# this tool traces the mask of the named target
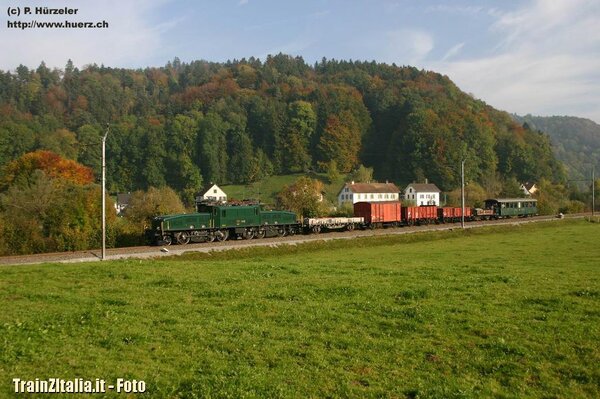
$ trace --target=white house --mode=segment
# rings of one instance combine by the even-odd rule
[[[438,187],[434,184],[428,183],[411,183],[405,188],[404,193],[404,199],[409,201],[413,201],[417,206],[426,205],[440,205],[439,197],[441,192]]]
[[[356,183],[353,181],[344,185],[338,194],[338,203],[341,207],[344,204],[352,204],[359,202],[373,202],[394,201],[398,201],[400,190],[394,183]]]
[[[197,194],[196,201],[212,201],[227,202],[227,196],[225,192],[215,184],[211,183],[205,187]]]
[[[116,201],[115,201],[114,205],[117,215],[121,215],[124,210],[126,209],[129,204],[130,199],[132,194],[128,193],[117,193]]]
[[[538,188],[535,183],[530,182],[526,182],[522,184],[521,183],[520,188],[525,196],[530,196],[534,194],[538,191]]]

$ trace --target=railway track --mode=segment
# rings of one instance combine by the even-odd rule
[[[180,255],[187,252],[200,252],[223,251],[234,249],[262,246],[296,245],[307,242],[346,239],[384,235],[392,235],[407,234],[425,231],[440,231],[460,228],[460,223],[441,224],[370,230],[360,230],[307,235],[300,235],[249,240],[235,240],[220,242],[191,244],[185,245],[175,245],[167,247],[153,246],[144,246],[107,249],[106,259],[111,260],[131,258],[145,259],[176,255]],[[0,257],[0,266],[51,263],[65,263],[92,262],[101,260],[101,249],[94,250]],[[465,228],[473,228],[502,225],[513,225],[546,221],[561,221],[553,216],[537,216],[532,218],[518,219],[503,219],[494,221],[465,222]],[[565,219],[583,218],[585,214],[566,215]]]

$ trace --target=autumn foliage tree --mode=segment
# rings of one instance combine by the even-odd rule
[[[344,111],[339,116],[331,115],[328,119],[324,130],[320,138],[319,147],[321,154],[321,158],[325,161],[335,161],[340,171],[346,173],[350,172],[359,162],[359,154],[361,147],[361,137],[359,124],[350,112]]]
[[[141,234],[145,227],[149,226],[153,217],[160,215],[185,213],[186,209],[176,192],[172,189],[168,187],[158,188],[151,187],[146,191],[139,190],[131,194],[128,206],[125,210],[125,217],[133,223]]]
[[[301,177],[295,181],[292,185],[286,187],[279,193],[277,198],[279,208],[290,210],[302,217],[311,217],[322,216],[328,211],[322,200],[322,194],[324,187],[321,181],[305,177]]]
[[[40,170],[48,177],[52,179],[58,179],[78,185],[83,185],[91,183],[94,178],[92,169],[80,164],[75,161],[63,158],[54,152],[43,150],[39,150],[34,152],[28,153],[7,164],[3,169],[0,179],[0,190],[5,189],[13,184],[27,181],[33,174],[34,170]]]
[[[8,163],[2,170],[0,180],[0,211],[3,221],[1,226],[0,239],[4,241],[2,245],[6,254],[20,254],[53,251],[80,250],[97,247],[100,243],[100,232],[101,197],[100,188],[93,184],[93,174],[91,169],[72,160],[66,159],[50,151],[39,150],[22,156]],[[109,225],[115,216],[110,199],[107,206]],[[108,246],[114,244],[114,234],[108,234]]]
[[[100,187],[92,184],[81,185],[70,181],[49,177],[42,169],[35,169],[27,180],[19,180],[18,184],[13,184],[0,195],[0,211],[3,221],[0,225],[0,248],[4,247],[4,254],[22,254],[55,251],[81,250],[100,247],[101,202]],[[116,216],[110,198],[107,202],[107,213],[108,226],[112,225]],[[115,237],[110,228],[106,243],[110,248],[114,243]]]

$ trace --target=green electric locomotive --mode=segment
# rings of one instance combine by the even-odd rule
[[[203,242],[224,241],[230,238],[240,238],[244,239],[261,238],[269,236],[283,236],[296,233],[300,228],[295,214],[291,212],[265,210],[259,205],[227,205],[219,204],[197,203],[197,213],[158,216],[153,219],[151,227],[147,232],[148,239],[155,245],[186,244],[190,242]]]

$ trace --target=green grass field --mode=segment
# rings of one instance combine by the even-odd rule
[[[291,174],[287,175],[278,175],[269,177],[260,182],[252,183],[248,185],[224,185],[221,187],[230,198],[239,200],[246,199],[259,199],[264,203],[272,205],[276,203],[277,194],[282,191],[285,186],[291,185],[304,174]],[[312,178],[320,180],[324,184],[325,196],[331,203],[337,204],[337,195],[341,189],[346,179],[346,176],[341,176],[337,181],[330,183],[325,173],[314,173],[307,175]]]
[[[277,194],[282,190],[284,186],[293,184],[303,174],[291,174],[289,175],[285,175],[271,176],[259,182],[246,185],[224,185],[221,187],[230,198],[239,200],[246,199],[260,199],[262,203],[275,204]]]
[[[153,261],[130,260],[101,263],[2,267],[0,273],[0,397],[13,397],[12,378],[103,378],[114,382],[118,377],[145,380],[148,391],[141,397],[231,397],[388,397],[393,398],[510,397],[600,397],[600,223],[561,221],[534,225],[419,234],[211,254],[193,254]]]

